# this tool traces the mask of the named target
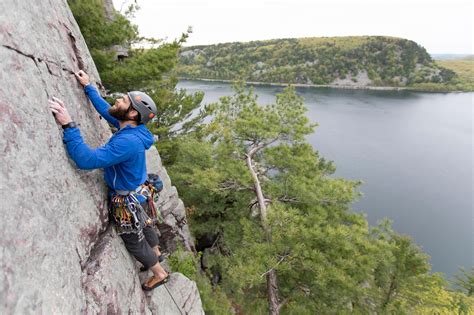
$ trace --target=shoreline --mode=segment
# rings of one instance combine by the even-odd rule
[[[294,83],[288,84],[290,83],[274,83],[254,81],[245,81],[246,84],[255,85],[282,86],[281,87],[289,86],[290,85],[296,87],[312,87],[327,88],[350,89],[355,89],[378,90],[396,90],[394,91],[409,90],[405,87],[397,87],[383,86],[379,87],[371,86],[363,86],[341,85],[331,85],[333,84],[326,85],[310,84]],[[191,78],[193,79],[182,77],[178,77],[179,80],[197,81],[214,82],[231,83],[236,82],[233,80],[216,79],[198,78]]]
[[[254,81],[245,81],[245,83],[250,85],[271,86],[285,87],[290,85],[296,87],[303,87],[310,88],[314,87],[319,88],[332,88],[337,89],[360,90],[389,91],[410,91],[414,92],[437,93],[462,93],[468,91],[458,91],[440,90],[436,91],[430,90],[424,90],[419,88],[405,87],[379,86],[370,86],[336,85],[331,84],[323,85],[313,84],[291,83],[293,84],[285,83],[274,83]],[[212,82],[231,83],[236,82],[233,80],[216,79],[198,78],[191,78],[181,77],[177,76],[178,80],[199,81],[208,82]]]

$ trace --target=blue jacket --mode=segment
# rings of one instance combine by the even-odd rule
[[[117,190],[132,190],[136,188],[147,180],[146,162],[145,151],[150,148],[154,141],[153,136],[145,125],[141,124],[136,127],[132,127],[128,125],[116,132],[105,145],[94,149],[90,148],[84,141],[80,133],[79,128],[65,128],[63,141],[70,156],[80,169],[91,169],[104,168],[104,179],[110,189]],[[111,116],[108,112],[110,105],[101,97],[96,89],[91,85],[87,85],[84,89],[88,97],[100,115],[117,128],[120,128],[118,120]]]

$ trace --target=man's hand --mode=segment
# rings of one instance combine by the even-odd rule
[[[90,79],[88,75],[82,70],[81,70],[76,73],[75,74],[75,75],[77,79],[83,87],[84,87],[90,84]]]
[[[58,123],[63,126],[71,122],[72,122],[72,120],[63,102],[59,99],[55,97],[52,98],[55,100],[48,100],[50,109],[53,113],[57,122]]]

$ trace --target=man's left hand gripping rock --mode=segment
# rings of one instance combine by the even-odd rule
[[[63,126],[71,122],[72,122],[72,120],[65,106],[63,101],[53,96],[53,100],[48,100],[50,109],[53,113],[57,122],[58,123]]]

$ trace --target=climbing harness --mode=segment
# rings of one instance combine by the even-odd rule
[[[115,224],[117,232],[120,236],[122,234],[133,233],[137,234],[140,242],[144,238],[143,229],[146,225],[151,225],[152,221],[148,216],[134,193],[123,196],[124,195],[111,195],[110,213],[116,224]]]
[[[143,228],[148,225],[153,225],[164,222],[159,210],[158,212],[154,203],[158,201],[158,194],[163,188],[163,183],[157,174],[148,174],[148,178],[146,182],[132,191],[117,190],[110,195],[110,205],[109,209],[112,217],[115,222],[116,230],[119,235],[127,233],[137,233],[140,242],[144,237]],[[186,314],[178,304],[168,288],[166,283],[163,284],[181,315]],[[148,207],[142,207],[145,203]]]
[[[155,203],[158,199],[159,187],[156,180],[152,175],[156,176],[162,185],[158,175],[152,174],[148,174],[148,180],[136,189],[131,191],[116,190],[110,194],[110,203],[109,208],[110,214],[115,223],[116,228],[118,235],[129,233],[133,233],[137,234],[140,242],[144,238],[143,229],[146,226],[152,226],[164,222],[161,214],[156,208]]]

